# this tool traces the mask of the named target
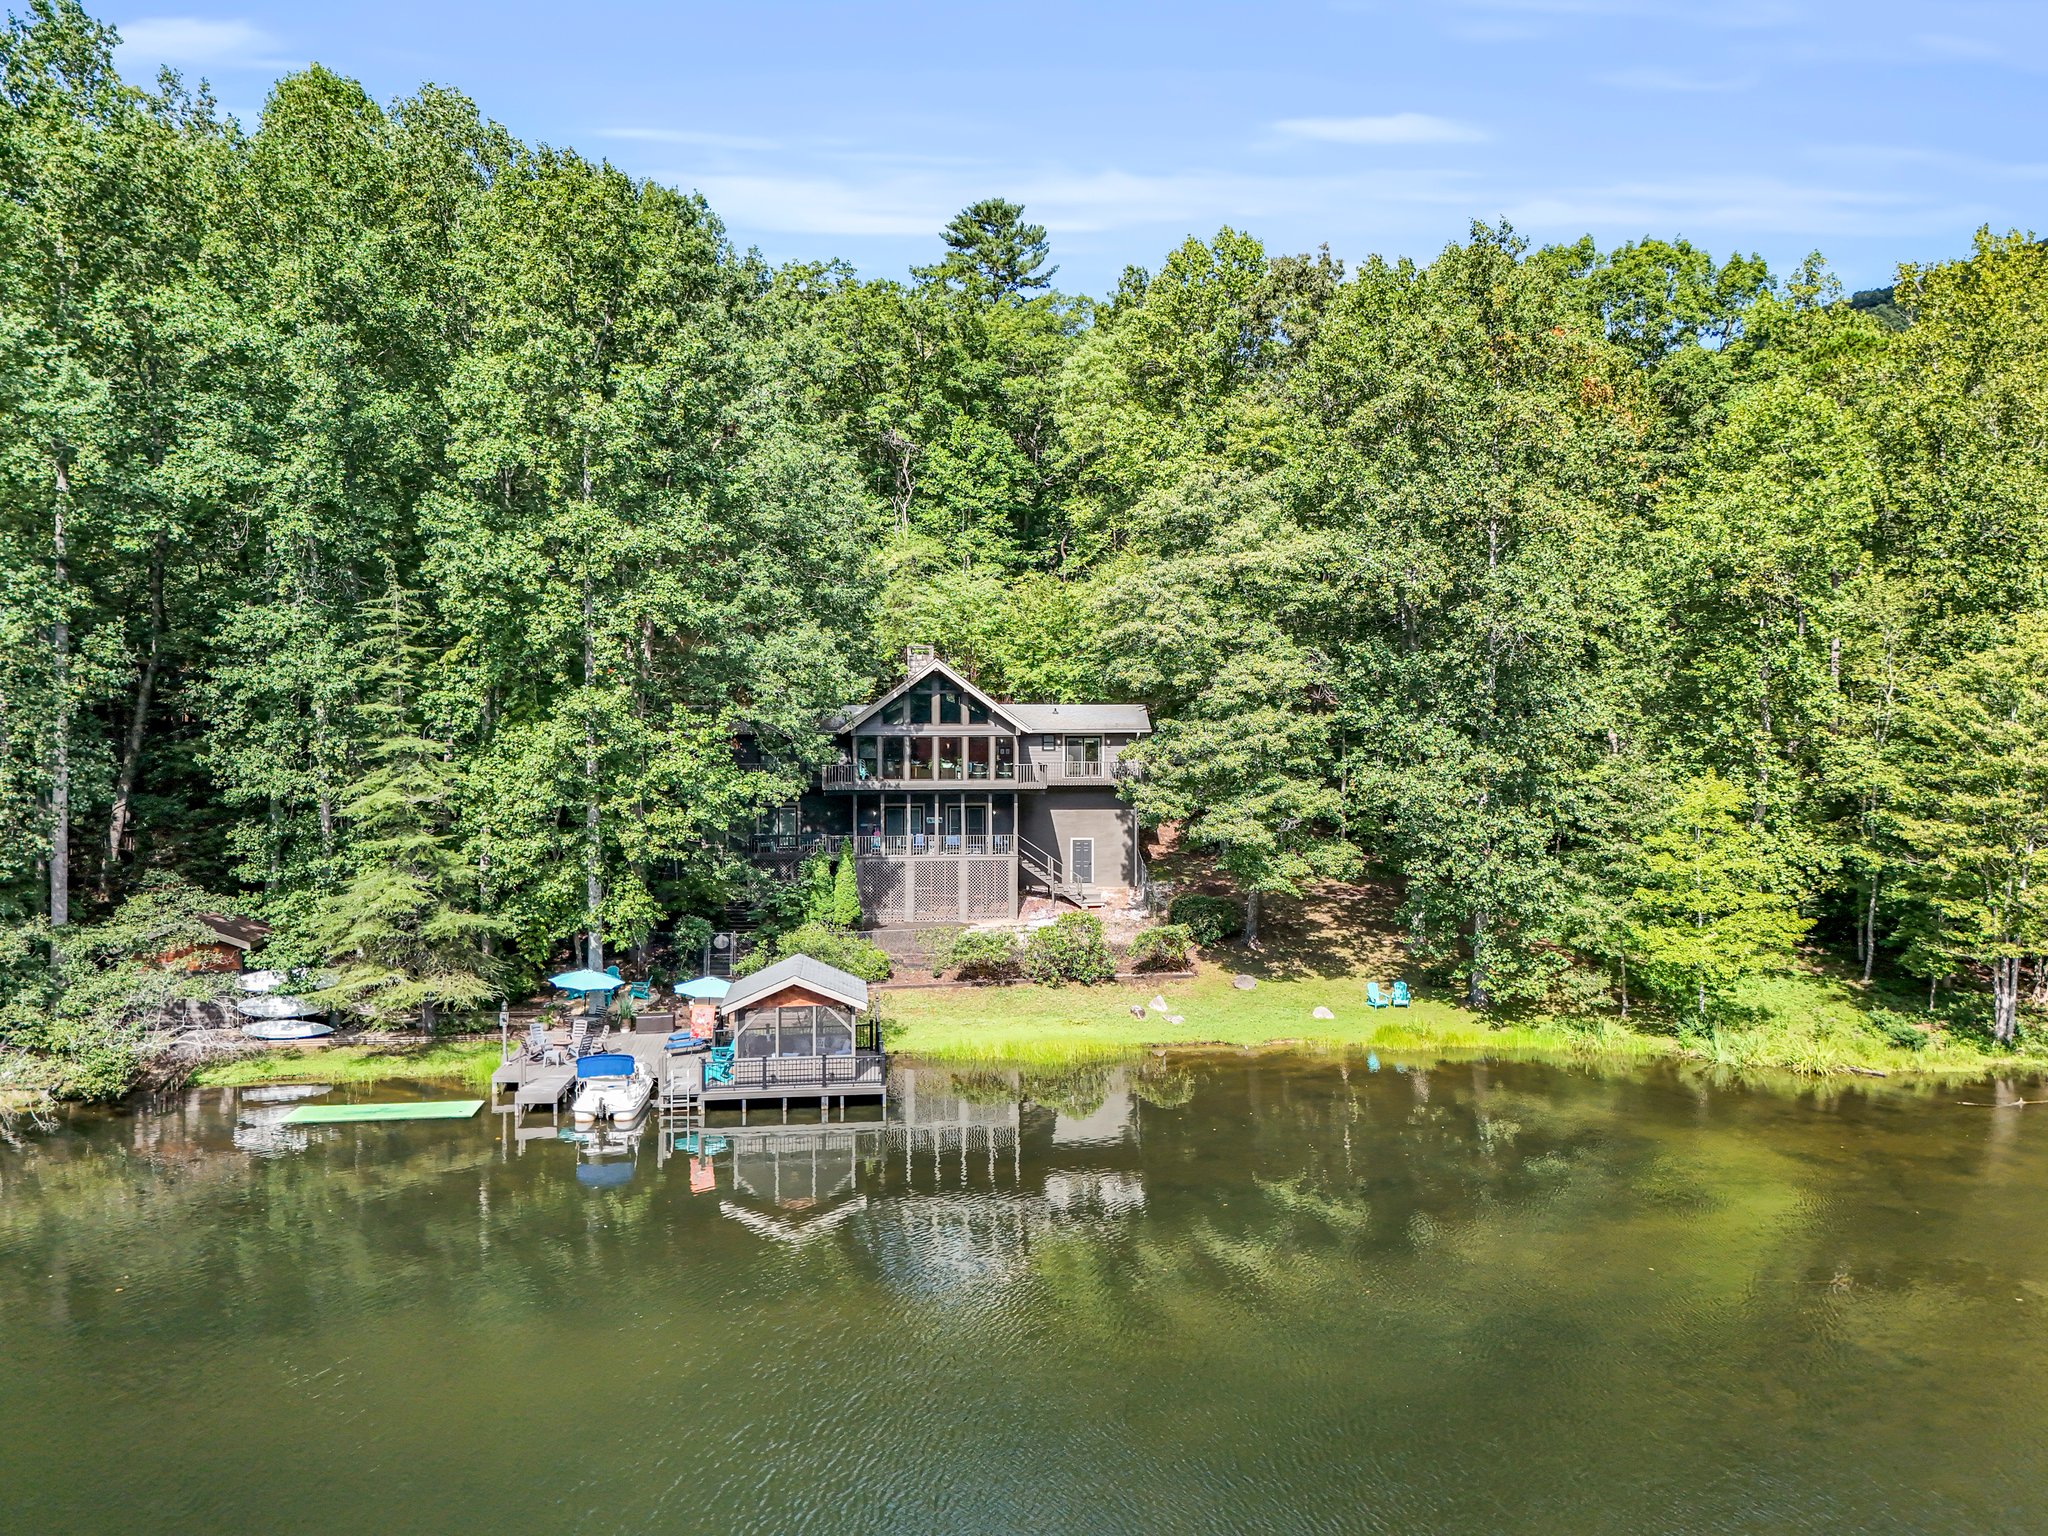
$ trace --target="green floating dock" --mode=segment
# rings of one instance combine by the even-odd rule
[[[284,1119],[287,1124],[339,1123],[388,1120],[430,1120],[470,1118],[483,1108],[484,1100],[466,1100],[339,1104],[322,1106],[304,1105],[295,1108]]]

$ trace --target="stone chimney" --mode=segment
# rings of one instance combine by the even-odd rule
[[[931,645],[910,644],[905,649],[906,673],[907,679],[915,679],[932,666],[936,660],[935,649]]]

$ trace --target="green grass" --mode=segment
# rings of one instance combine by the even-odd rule
[[[338,1084],[356,1084],[401,1079],[443,1079],[485,1084],[501,1058],[498,1040],[473,1038],[413,1046],[350,1044],[326,1047],[281,1047],[201,1069],[192,1080],[201,1087],[234,1087],[311,1079]]]
[[[1439,999],[1419,994],[1409,1009],[1367,1007],[1363,975],[1291,976],[1259,979],[1251,992],[1235,989],[1228,966],[1205,965],[1193,980],[1056,988],[1029,986],[887,992],[882,1005],[889,1048],[932,1061],[982,1060],[1047,1065],[1104,1057],[1127,1057],[1153,1046],[1291,1047],[1317,1050],[1369,1046],[1398,1050],[1496,1054],[1579,1053],[1591,1046],[1611,1053],[1654,1054],[1673,1048],[1651,1036],[1547,1021],[1506,1027]],[[1146,1006],[1156,994],[1169,1005],[1163,1015]],[[1334,1020],[1313,1018],[1317,1006],[1328,1007]],[[1144,1018],[1131,1016],[1133,1005],[1144,1008]]]

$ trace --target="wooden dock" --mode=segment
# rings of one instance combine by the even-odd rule
[[[786,1121],[790,1104],[818,1104],[828,1117],[835,1108],[843,1114],[849,1101],[887,1101],[889,1060],[884,1052],[864,1051],[825,1056],[753,1058],[733,1061],[730,1082],[704,1082],[705,1052],[669,1053],[663,1035],[615,1033],[606,1037],[596,1049],[632,1055],[655,1075],[657,1106],[663,1119],[684,1128],[700,1124],[710,1110],[737,1110],[745,1124],[752,1105],[779,1105]],[[494,1108],[520,1116],[543,1108],[558,1116],[561,1104],[575,1091],[574,1065],[548,1065],[516,1055],[495,1069],[491,1078]]]

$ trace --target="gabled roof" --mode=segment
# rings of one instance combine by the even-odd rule
[[[1011,720],[1026,733],[1054,733],[1079,731],[1145,734],[1151,731],[1148,709],[1142,704],[1020,704],[1005,705]]]
[[[734,1014],[749,1004],[791,985],[799,985],[808,990],[844,1003],[857,1011],[865,1011],[869,1006],[867,983],[861,979],[802,953],[785,958],[735,982],[719,1006],[722,1013]]]
[[[1152,730],[1148,711],[1145,705],[1111,703],[1065,704],[1001,702],[968,682],[946,662],[931,658],[913,667],[904,682],[868,704],[848,707],[827,718],[826,728],[836,733],[851,731],[935,671],[942,673],[964,693],[979,701],[997,718],[1024,734],[1078,731],[1147,734]]]
[[[963,678],[948,664],[941,660],[931,659],[912,669],[903,683],[868,704],[845,709],[828,724],[836,731],[847,731],[866,720],[934,672],[941,673],[964,693],[980,702],[995,716],[1020,729],[1025,729],[1014,715],[1012,706],[999,702]]]

